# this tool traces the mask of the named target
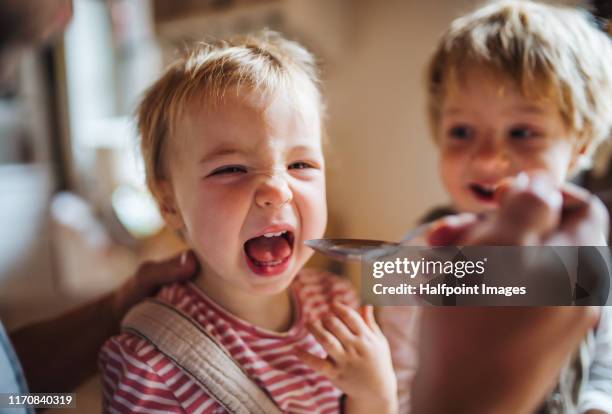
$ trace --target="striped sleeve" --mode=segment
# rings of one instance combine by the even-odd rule
[[[167,358],[145,340],[128,334],[124,334],[108,340],[101,350],[99,362],[102,380],[104,413],[148,413],[152,414],[173,413],[193,413],[216,414],[225,412],[221,406],[204,392],[201,388]]]

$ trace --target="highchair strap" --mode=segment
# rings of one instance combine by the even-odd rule
[[[281,414],[280,410],[267,394],[256,384],[252,381],[238,364],[221,345],[194,320],[178,310],[158,300],[149,299],[133,307],[122,321],[122,329],[146,339],[207,391],[208,395],[213,398],[230,413],[245,414]]]

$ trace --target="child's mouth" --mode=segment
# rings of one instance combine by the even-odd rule
[[[287,269],[293,250],[294,236],[291,231],[281,231],[273,233],[265,233],[264,235],[250,239],[244,244],[244,249],[249,267],[253,272],[261,276],[272,276],[277,275],[283,272]]]
[[[492,185],[486,185],[477,183],[473,183],[468,186],[477,199],[481,201],[488,202],[493,202],[496,189],[496,186]]]

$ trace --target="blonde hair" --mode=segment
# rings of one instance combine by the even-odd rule
[[[482,7],[453,21],[449,29],[444,33],[430,62],[427,73],[428,103],[429,118],[433,136],[437,139],[441,111],[449,79],[459,79],[474,66],[482,66],[513,81],[524,96],[531,98],[551,98],[555,100],[566,125],[590,154],[600,142],[610,137],[612,130],[612,40],[602,31],[598,30],[587,12],[565,7],[546,5],[524,0],[503,0]]]
[[[254,35],[234,37],[229,40],[199,43],[169,67],[163,75],[146,92],[137,110],[137,123],[140,135],[140,148],[144,162],[147,185],[150,191],[157,196],[157,183],[165,177],[165,158],[166,148],[185,105],[193,99],[208,99],[207,103],[213,104],[220,101],[230,86],[239,89],[243,86],[262,94],[272,94],[278,91],[287,91],[299,95],[302,89],[310,84],[322,114],[324,107],[319,89],[319,79],[314,56],[298,43],[284,39],[278,33],[266,30]]]

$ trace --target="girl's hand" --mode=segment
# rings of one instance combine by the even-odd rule
[[[325,359],[316,356],[300,348],[295,348],[299,358],[317,372],[327,377],[347,395],[345,409],[347,413],[367,412],[388,413],[397,413],[397,384],[392,364],[388,342],[374,319],[372,306],[362,307],[363,318],[358,312],[346,305],[337,302],[332,304],[330,313],[318,321],[309,324],[308,329],[321,345],[328,355]]]

